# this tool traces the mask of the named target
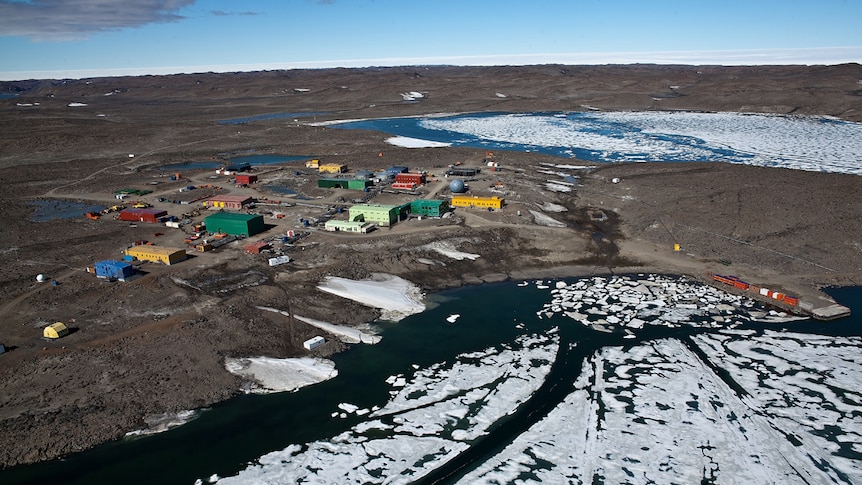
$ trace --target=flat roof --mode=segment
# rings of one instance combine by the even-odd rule
[[[249,221],[256,218],[263,218],[263,215],[229,212],[218,212],[207,216],[205,219],[217,219],[239,221]]]
[[[120,211],[126,213],[143,214],[162,215],[167,214],[167,211],[159,209],[149,208],[128,208]]]
[[[355,204],[348,209],[359,209],[357,210],[368,209],[391,210],[401,207],[397,205],[370,204]]]
[[[231,195],[216,195],[205,200],[210,201],[233,202],[246,202],[252,199],[252,197],[245,196]]]
[[[132,246],[126,250],[127,255],[129,252],[136,253],[158,254],[167,256],[179,252],[185,252],[185,249],[172,248],[150,245],[140,245],[136,246]]]

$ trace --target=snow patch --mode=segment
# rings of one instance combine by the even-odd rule
[[[225,357],[225,368],[232,373],[254,382],[247,392],[263,394],[275,392],[291,391],[336,377],[338,375],[334,361],[311,357],[281,359],[265,357],[233,358]]]
[[[425,306],[422,302],[422,292],[412,283],[397,276],[380,273],[375,273],[371,279],[361,280],[354,280],[338,277],[328,277],[317,287],[322,291],[330,293],[382,310],[381,318],[385,320],[396,321],[400,320],[407,316],[424,311]]]
[[[406,148],[434,148],[451,146],[451,143],[439,142],[414,138],[402,136],[397,136],[395,137],[390,137],[385,140],[389,144]]]

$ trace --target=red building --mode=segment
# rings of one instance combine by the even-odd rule
[[[258,176],[249,174],[237,174],[235,178],[235,183],[239,185],[247,185],[258,181]]]
[[[256,254],[260,254],[261,251],[265,249],[269,249],[270,245],[265,241],[260,241],[247,245],[244,249],[247,253]]]
[[[412,183],[418,185],[426,183],[426,175],[423,173],[398,173],[395,177],[395,182],[400,183]]]
[[[148,208],[130,208],[120,211],[118,219],[122,221],[157,223],[159,218],[166,216],[167,212],[163,210]]]

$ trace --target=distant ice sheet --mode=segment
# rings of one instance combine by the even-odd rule
[[[463,116],[445,119],[424,119],[418,124],[426,129],[461,133],[494,142],[532,147],[557,147],[562,154],[597,161],[718,161],[862,175],[862,124],[824,118],[733,113],[657,112],[593,112],[562,115],[540,114],[511,114],[491,116]]]

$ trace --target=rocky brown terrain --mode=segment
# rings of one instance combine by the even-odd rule
[[[80,217],[39,222],[30,220],[34,201],[79,201],[104,205],[114,204],[113,190],[124,187],[153,187],[149,203],[192,182],[260,198],[279,196],[259,187],[237,188],[209,170],[191,171],[171,182],[161,164],[225,159],[238,154],[301,155],[372,170],[400,163],[438,175],[451,163],[479,166],[485,153],[467,148],[406,149],[385,144],[385,134],[312,125],[308,120],[276,119],[238,125],[222,124],[217,121],[274,112],[314,112],[313,121],[480,111],[667,110],[736,111],[830,116],[862,123],[862,65],[831,66],[652,66],[415,67],[311,70],[8,82],[0,84],[0,92],[19,96],[0,100],[0,166],[2,234],[0,241],[0,341],[9,351],[0,357],[0,467],[47,460],[90,447],[144,427],[147,416],[207,406],[239,394],[242,382],[224,369],[224,357],[306,355],[301,342],[321,332],[300,321],[257,307],[272,307],[319,320],[352,325],[374,321],[378,311],[316,290],[325,275],[361,278],[386,272],[411,280],[427,292],[460,285],[532,277],[647,270],[703,276],[706,271],[726,271],[818,301],[820,285],[858,285],[862,274],[862,177],[715,163],[602,165],[582,171],[581,188],[569,194],[542,190],[545,177],[531,169],[561,160],[537,153],[497,152],[503,171],[485,172],[470,184],[477,195],[503,190],[508,204],[499,212],[456,210],[452,218],[412,220],[364,235],[332,234],[297,224],[299,218],[318,217],[352,197],[348,191],[317,189],[314,174],[290,165],[259,168],[262,183],[286,183],[309,199],[275,209],[258,205],[271,228],[262,238],[285,234],[288,229],[308,233],[287,251],[294,262],[271,269],[263,256],[244,253],[237,242],[174,266],[144,265],[145,275],[129,283],[103,282],[84,270],[95,261],[116,257],[133,241],[152,240],[161,245],[183,247],[187,233],[149,225]],[[566,208],[554,216],[566,223],[565,229],[537,224],[528,211],[548,202]],[[445,262],[426,245],[442,241],[481,258]],[[56,321],[68,322],[74,333],[54,343],[41,340],[41,327]],[[328,343],[312,353],[323,356],[344,350],[345,345],[327,337]],[[404,195],[381,193],[372,202],[404,202]],[[400,92],[427,93],[419,102],[404,102]],[[422,195],[433,196],[446,182],[430,183]],[[59,285],[36,283],[36,274],[46,274]],[[173,214],[192,206],[164,205]]]

